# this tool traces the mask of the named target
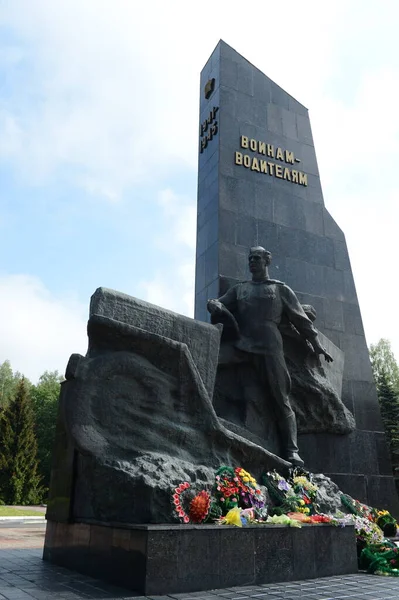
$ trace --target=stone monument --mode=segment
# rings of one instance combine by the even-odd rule
[[[74,354],[70,357],[61,391],[50,489],[47,512],[47,526],[43,558],[57,564],[128,587],[147,595],[195,591],[249,583],[287,580],[354,572],[357,567],[354,527],[317,526],[308,531],[269,526],[254,526],[238,532],[231,527],[214,524],[179,524],[173,505],[173,490],[185,481],[203,488],[212,489],[216,470],[222,465],[244,465],[260,480],[262,473],[274,469],[284,474],[291,465],[242,431],[235,431],[232,422],[217,417],[212,401],[222,327],[188,318],[112,290],[100,288],[92,295],[88,325],[88,350],[86,356]],[[301,558],[304,546],[307,554],[306,562]]]
[[[239,529],[212,524],[180,524],[172,504],[173,492],[184,481],[210,490],[215,481],[215,470],[224,465],[246,468],[258,479],[273,468],[283,474],[303,459],[308,469],[329,475],[345,492],[383,508],[397,509],[396,499],[344,237],[324,207],[306,109],[221,41],[201,74],[201,108],[196,291],[196,320],[114,291],[99,287],[91,298],[86,356],[71,355],[61,389],[48,509],[44,559],[124,585],[147,595],[155,595],[355,572],[357,567],[354,527],[338,528],[325,524],[298,530],[262,524]],[[340,500],[339,489],[328,479],[328,484]],[[248,249],[252,280],[247,282]],[[268,277],[272,250],[274,272]]]
[[[304,368],[292,362],[292,345],[284,352],[293,383],[293,407],[298,419],[300,455],[309,471],[326,473],[347,493],[371,505],[384,505],[398,515],[399,507],[377,400],[359,306],[344,234],[325,208],[308,112],[306,108],[224,42],[220,41],[202,71],[200,86],[200,113],[195,318],[208,322],[207,302],[224,294],[230,286],[248,279],[248,248],[261,245],[273,253],[272,277],[289,285],[303,305],[312,307],[320,336],[339,369],[334,373],[326,366],[330,390],[329,396],[338,408],[337,394],[346,408],[338,419],[335,408],[328,422],[306,412],[306,397],[321,396],[310,381],[325,376],[315,371],[304,379]],[[215,409],[223,419],[231,420],[236,431],[241,431],[245,420],[239,413],[238,398],[226,397],[224,381],[226,364],[222,355],[216,380]],[[271,435],[255,430],[259,421],[252,409],[252,439],[269,439],[271,448],[276,447]]]

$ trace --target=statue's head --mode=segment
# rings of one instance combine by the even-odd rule
[[[272,256],[271,253],[260,246],[250,248],[248,259],[249,263],[249,269],[251,273],[262,273],[266,272],[268,265],[270,265]]]

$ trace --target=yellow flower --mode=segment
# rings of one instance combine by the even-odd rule
[[[222,523],[229,525],[234,525],[240,527],[242,527],[242,523],[240,515],[240,509],[237,507],[235,507],[228,511],[228,512],[222,520]]]
[[[302,507],[305,503],[304,500],[299,500],[299,503]]]
[[[306,477],[302,476],[298,476],[293,479],[295,485],[298,485],[311,492],[315,492],[319,489],[316,485],[311,483]]]
[[[249,478],[245,476],[244,475],[243,480],[245,483],[249,482]]]

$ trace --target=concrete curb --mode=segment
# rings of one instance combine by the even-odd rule
[[[1,516],[0,518],[0,522],[8,521],[12,522],[19,521],[30,521],[45,522],[45,517],[40,515],[36,516],[26,516],[22,515],[20,516]]]

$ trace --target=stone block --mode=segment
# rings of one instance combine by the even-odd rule
[[[330,573],[330,564],[334,565],[334,575],[357,571],[356,551],[354,531],[352,527],[341,529],[326,525],[304,526],[300,529],[277,526],[258,526],[239,528],[210,525],[165,526],[147,525],[138,526],[130,525],[123,527],[111,524],[100,526],[111,531],[99,533],[97,524],[86,524],[91,533],[97,528],[89,544],[77,551],[71,542],[74,538],[73,530],[82,525],[75,523],[64,525],[60,531],[60,543],[55,552],[50,532],[56,524],[49,522],[44,553],[44,559],[50,562],[111,583],[125,586],[137,593],[148,596],[197,592],[243,585],[262,584],[312,578]],[[115,540],[124,540],[115,546]],[[86,560],[77,561],[78,556]]]
[[[241,92],[253,96],[253,73],[254,69],[252,65],[244,59],[241,59],[237,65],[237,89]]]
[[[208,286],[195,294],[195,313],[197,316],[197,318],[207,323],[207,318],[208,312],[206,306],[208,298]]]
[[[308,109],[295,99],[293,97],[289,96],[288,103],[288,107],[291,112],[294,112],[303,116],[308,116]]]
[[[317,179],[319,176],[319,172],[315,152],[313,145],[302,144],[300,155],[301,157],[300,169],[309,175],[314,175]]]
[[[316,577],[328,577],[335,574],[334,553],[332,534],[332,528],[323,529],[323,536],[318,539],[317,548],[318,562],[316,566]],[[355,548],[353,548],[354,552]]]
[[[236,528],[230,528],[226,531],[220,532],[218,549],[220,553],[220,583],[221,587],[226,587],[244,585],[254,581],[255,565],[256,560],[255,549],[255,540],[254,531],[250,529],[237,530]]]
[[[248,248],[255,244],[255,240],[257,239],[257,222],[254,217],[248,216],[245,214],[239,214],[237,219],[236,226],[236,244]]]
[[[271,90],[273,82],[260,71],[256,67],[253,71],[253,81],[254,97],[260,99],[265,105],[271,102]]]
[[[344,322],[344,318],[343,303],[338,300],[328,298],[324,300],[324,325],[327,329],[331,330],[344,331],[345,327]]]
[[[227,116],[232,119],[235,119],[236,113],[237,101],[237,91],[229,87],[221,86],[220,91],[220,102],[223,107],[223,113],[219,117],[222,123],[226,115]]]
[[[323,193],[320,185],[320,188],[314,188],[306,187],[305,192],[305,198],[310,202],[320,204],[323,209],[324,209],[324,204]],[[324,218],[323,220],[323,228],[324,226]]]
[[[212,246],[208,247],[205,253],[205,279],[206,283],[210,282],[217,278],[219,271],[218,243],[216,241]]]
[[[268,129],[273,133],[282,136],[283,134],[283,127],[282,108],[276,104],[267,104],[267,117]]]
[[[356,475],[352,473],[349,472],[345,473],[325,473],[337,484],[341,491],[362,502],[367,503],[368,501],[367,492],[366,479],[364,475]]]
[[[356,430],[351,436],[351,441],[350,452],[351,456],[352,472],[358,474],[368,474],[379,473],[378,458],[377,459],[375,436],[374,432]]]
[[[342,387],[342,400],[345,405],[351,412],[355,416],[354,400],[353,389],[353,382],[343,378]],[[362,429],[357,422],[356,423],[356,427]]]
[[[310,202],[308,198],[304,199],[306,200],[302,200],[302,208],[304,216],[305,222],[305,230],[314,233],[315,235],[322,236],[324,235],[323,210],[323,206],[320,204],[315,204],[314,202]]]
[[[221,274],[227,277],[233,277],[238,279],[245,280],[247,275],[248,251],[247,247],[242,247],[224,242],[223,244],[219,244],[220,250],[220,255],[219,269]]]
[[[273,249],[278,248],[279,226],[272,222],[261,219],[257,220],[257,243],[272,251],[273,255]],[[248,278],[248,264],[246,264],[245,269],[245,278]],[[247,250],[246,253],[247,257],[249,248],[252,244],[248,245],[247,241],[246,246]]]
[[[273,82],[271,84],[271,103],[276,105],[288,111],[289,107],[289,97],[287,93],[279,86]]]
[[[237,222],[239,219],[238,213],[224,209],[220,209],[219,214],[219,233],[223,238],[227,242],[231,244],[235,244],[237,240]]]
[[[393,478],[392,476],[381,476],[369,475],[367,478],[367,488],[369,504],[383,510],[385,509],[390,511],[396,519],[399,519],[399,501]]]
[[[358,305],[357,295],[353,275],[350,270],[346,270],[342,271],[343,283],[344,284],[340,283],[341,294],[344,301]]]
[[[273,221],[274,192],[273,182],[268,180],[255,183],[254,188],[254,217],[258,220]]]
[[[377,395],[375,385],[373,380],[364,381],[358,380],[351,380],[354,406],[354,413],[358,429],[363,430],[376,431],[383,432],[383,427],[381,417],[378,405]]]
[[[325,433],[317,433],[315,434],[301,434],[298,439],[301,456],[305,462],[306,468],[312,472],[317,473],[352,473],[351,439],[351,435],[336,435]]]
[[[255,572],[256,582],[268,583],[282,581],[288,581],[294,579],[293,542],[293,538],[291,530],[285,527],[276,526],[269,530],[267,538],[264,535],[265,531],[259,531],[255,532],[255,553],[256,557]]]
[[[230,88],[237,91],[238,89],[238,63],[231,60],[226,59],[221,61],[220,76],[220,85],[227,88]]]
[[[74,479],[73,474],[74,456],[74,447],[66,429],[61,415],[57,415],[55,439],[53,449],[51,477],[51,486],[47,503],[46,517],[60,522],[67,522],[70,518],[72,507],[73,487]],[[64,381],[61,385],[60,400],[61,402],[66,390],[67,385]]]
[[[219,202],[220,208],[237,212],[244,214],[253,214],[254,200],[254,183],[253,181],[249,183],[235,177],[225,177],[220,181],[219,196]]]
[[[373,378],[368,349],[364,342],[364,336],[351,334],[346,332],[340,334],[340,342],[339,346],[345,353],[345,368],[344,377],[353,381],[366,381],[373,382]]]
[[[298,138],[302,143],[313,145],[313,139],[312,134],[309,117],[306,115],[297,114],[296,118],[297,120],[297,126]]]
[[[342,528],[330,529],[330,540],[332,551],[332,562],[333,572],[330,574],[334,575],[338,572],[344,574],[348,574],[356,572],[357,566],[356,540],[351,527]],[[320,572],[318,569],[318,577]]]
[[[217,213],[198,229],[197,234],[197,251],[199,255],[205,253],[213,244],[217,242],[218,236],[218,230],[219,226]]]
[[[388,446],[387,440],[385,432],[375,432],[374,436],[376,448],[376,452],[378,463],[378,471],[380,475],[391,476],[392,474],[392,466]]]
[[[342,303],[343,314],[344,320],[345,332],[358,335],[364,336],[364,330],[361,316],[360,309],[358,305],[346,302]]]
[[[342,271],[337,271],[331,264],[324,267],[322,296],[339,300],[345,300],[345,297],[342,297],[342,290],[344,286],[344,279]]]
[[[351,266],[350,263],[348,250],[345,242],[340,240],[334,239],[334,265],[336,269],[341,270],[350,270]]]
[[[207,282],[205,276],[205,253],[200,254],[202,255],[197,255],[196,262],[196,273],[195,277],[196,285],[196,291],[197,293],[203,290],[206,286]]]
[[[218,207],[218,201],[217,197],[212,198],[208,197],[207,203],[200,209],[198,207],[197,220],[197,229],[201,228],[203,225],[211,219],[217,219]],[[197,249],[197,251],[197,257],[199,254]]]
[[[304,262],[305,270],[305,279],[299,289],[308,291],[308,293],[323,296],[323,292],[325,284],[323,280],[323,273],[326,268],[321,265],[313,264],[308,262]]]
[[[306,222],[303,205],[303,201],[299,200],[287,192],[275,189],[273,198],[274,202],[273,220],[278,224],[288,228],[305,229],[306,227]],[[289,229],[289,233],[291,233],[291,229]]]
[[[90,309],[90,316],[97,316],[104,317],[139,328],[145,331],[151,331],[165,337],[187,344],[196,363],[205,385],[212,397],[214,378],[216,370],[216,355],[215,358],[215,369],[208,370],[213,361],[209,361],[208,355],[204,354],[203,337],[200,332],[202,330],[211,336],[218,335],[216,329],[207,325],[147,303],[127,295],[105,288],[98,288],[91,298]],[[218,277],[217,252],[217,245],[215,244],[205,252],[205,276],[208,282]]]
[[[282,131],[283,135],[290,140],[298,140],[298,136],[296,118],[296,114],[288,110],[283,110],[282,115]]]
[[[292,532],[293,554],[293,565],[294,579],[299,580],[317,577],[316,570],[316,555],[317,551],[315,537],[315,533],[317,530],[313,527],[304,527],[300,530],[296,530]]]

